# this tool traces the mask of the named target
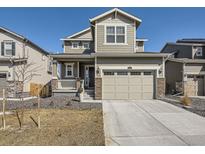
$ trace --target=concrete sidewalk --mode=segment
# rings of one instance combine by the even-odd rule
[[[104,123],[104,128],[106,140],[106,145],[170,145],[205,145],[205,118],[201,117],[197,115],[172,105],[158,100],[152,100],[130,101],[117,101],[114,100],[110,101],[103,101]]]

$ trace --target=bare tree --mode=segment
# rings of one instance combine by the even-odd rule
[[[25,85],[30,81],[36,76],[40,76],[41,74],[37,73],[41,70],[41,66],[36,64],[37,63],[32,62],[28,62],[27,59],[28,58],[19,58],[17,59],[12,61],[13,64],[15,69],[14,70],[14,83],[16,87],[16,84],[18,88],[19,89],[14,91],[18,91],[20,100],[23,105],[23,107],[20,109],[16,111],[16,113],[19,123],[20,129],[22,126],[24,118],[24,101],[23,97],[25,89]],[[19,117],[20,114],[18,113],[21,113],[21,117]]]

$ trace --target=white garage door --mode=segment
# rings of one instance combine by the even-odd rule
[[[153,99],[154,90],[154,72],[150,71],[104,71],[103,74],[103,78],[102,83],[103,81],[103,86],[102,91],[103,99]]]

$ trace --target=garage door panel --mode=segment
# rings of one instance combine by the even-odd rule
[[[129,99],[128,91],[127,93],[123,92],[119,92],[117,93],[116,94],[116,99]]]
[[[117,86],[116,89],[116,93],[121,92],[128,92],[129,88],[128,86]]]
[[[115,82],[116,85],[127,85],[128,83],[128,78],[126,77],[116,77]]]
[[[135,77],[137,78],[131,77],[129,79],[129,84],[139,85],[140,84],[141,85],[142,84],[142,80],[141,77]]]
[[[129,92],[141,92],[142,91],[142,87],[138,85],[137,86],[131,85],[133,86],[129,86]]]
[[[107,85],[105,87],[104,85],[103,92],[114,92],[115,90],[115,86],[110,85],[112,86]]]
[[[115,93],[105,92],[103,94],[103,99],[115,99]]]
[[[145,72],[141,71],[141,73],[129,73],[131,72],[125,70],[124,72],[122,71],[113,71],[112,76],[108,76],[108,75],[103,76],[103,99],[153,99],[154,88],[154,77],[153,72]]]
[[[143,92],[153,92],[153,86],[149,86],[145,85],[143,87]]]
[[[142,99],[153,99],[153,93],[144,92],[143,95]]]
[[[138,92],[139,93],[134,93],[130,92],[129,95],[129,99],[142,99],[142,93]]]
[[[108,77],[104,77],[106,78],[103,78],[103,82],[105,82],[102,84],[107,85],[114,85],[115,83],[115,78]]]

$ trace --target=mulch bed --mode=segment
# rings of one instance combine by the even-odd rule
[[[192,101],[191,108],[184,108],[180,101],[180,98],[175,96],[169,96],[171,95],[165,97],[165,99],[160,99],[162,100],[169,103],[184,109],[191,112],[195,113],[201,116],[205,117],[205,99],[197,98],[191,98]],[[167,100],[166,98],[171,99],[172,99],[173,100]],[[171,101],[174,100],[176,101]]]
[[[54,96],[56,97],[41,98],[40,100],[41,104],[41,108],[46,109],[64,109],[62,108],[71,109],[91,109],[95,108],[96,109],[100,109],[102,108],[102,104],[100,103],[80,103],[78,97],[60,96]],[[30,99],[32,100],[27,100],[23,103],[19,101],[7,101],[6,105],[6,109],[9,110],[14,110],[22,108],[29,109],[33,109],[37,108],[37,99]],[[0,112],[2,109],[2,101],[0,101]]]

